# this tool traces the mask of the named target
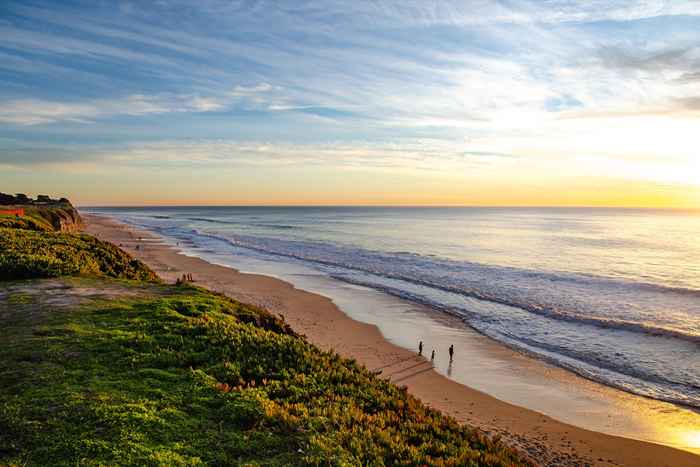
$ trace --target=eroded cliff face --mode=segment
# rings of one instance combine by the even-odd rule
[[[68,232],[78,232],[82,227],[82,220],[77,210],[68,202],[64,203],[58,203],[42,205],[35,204],[25,209],[27,215],[39,220],[50,227],[53,231]]]
[[[82,227],[82,220],[77,210],[70,204],[66,207],[64,207],[51,209],[51,223],[57,231],[72,232],[79,231]]]
[[[73,232],[80,230],[82,226],[82,220],[78,212],[67,198],[54,199],[46,195],[38,195],[36,199],[31,198],[24,194],[12,195],[0,192],[0,213],[3,217],[3,227],[22,228],[31,230]]]

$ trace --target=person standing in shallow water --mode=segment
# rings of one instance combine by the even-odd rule
[[[454,351],[454,346],[452,345],[451,344],[448,351],[449,353],[450,363],[453,359]]]
[[[419,356],[422,356],[423,347],[423,343],[421,340],[419,343],[418,349],[419,347]]]

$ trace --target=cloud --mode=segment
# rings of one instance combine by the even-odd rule
[[[600,51],[601,61],[604,66],[615,69],[620,69],[637,70],[649,72],[671,69],[682,69],[700,65],[700,46],[691,46],[680,48],[669,48],[658,52],[648,53],[638,53],[633,54],[619,48],[613,47],[605,47]]]
[[[185,94],[133,95],[111,100],[100,99],[83,102],[64,102],[33,99],[25,99],[0,102],[0,122],[22,125],[36,125],[64,121],[73,122],[92,123],[98,119],[119,116],[140,116],[156,114],[193,112],[198,113],[220,111],[236,105],[243,108],[265,108],[273,105],[255,95],[268,89],[268,85],[264,84],[247,88],[236,86],[237,90],[228,95],[212,96],[202,96]]]
[[[123,62],[141,62],[153,65],[165,65],[174,66],[175,62],[166,58],[160,54],[137,52],[124,47],[109,45],[93,40],[78,39],[64,35],[56,36],[56,35],[34,30],[26,30],[11,26],[0,25],[0,34],[3,38],[3,48],[20,51],[34,51],[44,54],[55,54],[67,56],[78,55],[94,58],[106,57]]]
[[[700,112],[700,96],[694,96],[688,97],[678,98],[676,101],[681,108],[694,112]]]
[[[230,2],[207,0],[192,8],[189,2],[137,3],[122,12],[111,3],[57,4],[38,0],[34,7],[9,1],[0,29],[4,42],[0,57],[0,136],[20,134],[28,142],[61,138],[75,143],[82,155],[137,165],[141,163],[256,164],[275,163],[361,163],[395,167],[493,161],[493,154],[514,154],[523,158],[589,152],[595,156],[603,151],[589,125],[604,118],[609,128],[637,117],[673,116],[682,119],[696,118],[700,62],[697,34],[699,2],[598,0],[508,1],[406,1],[356,2],[329,0]],[[124,139],[124,146],[110,149],[96,146],[96,140],[117,134]],[[237,137],[266,140],[269,144],[211,143]],[[201,138],[202,144],[174,143],[182,138]],[[41,149],[63,159],[61,147]],[[669,157],[662,147],[658,157]],[[142,142],[146,138],[164,145]]]
[[[313,21],[325,18],[352,17],[357,23],[375,27],[393,27],[442,25],[461,26],[500,24],[515,24],[614,21],[633,21],[662,16],[683,15],[700,16],[700,6],[697,1],[682,2],[663,0],[643,0],[639,1],[619,0],[569,0],[497,2],[486,0],[448,1],[405,0],[388,0],[368,2],[349,2],[341,0],[306,1],[287,6],[281,14],[285,20]],[[227,7],[215,1],[209,10],[219,14],[258,15],[261,11],[277,10],[278,2],[262,0],[252,5],[245,2],[234,2]]]
[[[270,84],[266,83],[260,83],[253,86],[235,86],[235,87],[231,94],[234,96],[248,96],[271,91],[273,88]]]
[[[671,0],[643,0],[639,1],[617,0],[590,0],[586,1],[568,0],[555,0],[541,4],[541,10],[544,14],[544,21],[581,22],[606,21],[635,21],[663,16],[672,16],[681,15],[696,16],[700,15],[700,3],[693,1],[680,2]]]
[[[678,79],[679,82],[684,84],[700,82],[700,71],[694,71],[696,72],[691,72],[683,73]]]
[[[0,164],[17,167],[41,165],[70,167],[74,163],[86,164],[93,163],[97,167],[134,166],[183,167],[266,167],[311,166],[373,169],[400,168],[409,167],[413,170],[432,170],[448,167],[484,167],[516,156],[485,151],[471,151],[467,141],[460,144],[432,139],[410,139],[391,142],[376,143],[365,141],[314,143],[305,144],[282,142],[212,140],[198,141],[165,141],[113,146],[96,145],[85,147],[73,145],[52,147],[44,145],[19,144],[15,141],[0,141],[0,147],[5,146],[0,157]]]
[[[8,101],[4,102],[0,105],[0,122],[22,125],[35,125],[63,121],[89,123],[96,119],[121,115],[138,116],[171,112],[194,111],[206,111],[202,109],[218,108],[218,104],[197,98],[181,97],[167,98],[155,96],[132,95],[119,100],[98,100],[81,103],[49,101],[32,99]]]
[[[192,97],[189,102],[189,108],[196,112],[207,112],[219,110],[223,109],[225,106],[225,104],[219,100],[214,98],[196,97]]]

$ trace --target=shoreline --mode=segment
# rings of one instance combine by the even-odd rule
[[[153,268],[164,280],[172,282],[185,272],[193,274],[197,284],[226,294],[240,301],[264,307],[276,314],[281,314],[294,329],[320,348],[334,351],[356,360],[371,369],[386,371],[394,383],[407,386],[409,391],[429,405],[451,415],[460,421],[481,429],[493,436],[498,435],[511,445],[524,451],[537,461],[547,465],[596,465],[683,466],[699,465],[700,458],[692,453],[657,444],[609,435],[568,425],[534,411],[513,405],[454,381],[437,372],[429,362],[415,353],[388,341],[377,327],[350,318],[327,297],[296,288],[288,282],[264,275],[241,273],[232,268],[216,265],[199,258],[187,256],[160,242],[159,238],[149,232],[128,226],[110,218],[88,214],[84,216],[87,232],[121,246]],[[145,246],[137,251],[134,247],[137,242]]]

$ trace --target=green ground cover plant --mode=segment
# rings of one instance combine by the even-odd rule
[[[11,215],[6,215],[0,214],[0,228],[9,228],[30,230],[39,231],[54,231],[53,227],[43,220],[38,220],[31,216],[22,216],[22,217]]]
[[[13,292],[4,294],[0,317],[14,324],[1,330],[0,336],[8,345],[0,346],[0,462],[9,465],[481,465],[496,466],[527,465],[514,451],[421,404],[404,390],[380,378],[354,362],[320,350],[295,334],[283,321],[261,310],[201,289],[109,280],[63,279],[66,300],[61,309],[44,305],[37,286],[48,281],[26,281],[33,291],[29,300],[15,282]],[[120,291],[122,299],[84,298],[86,289]],[[70,304],[71,290],[81,290],[79,305]],[[10,304],[8,296],[24,296]]]
[[[157,276],[149,268],[114,245],[97,239],[89,235],[39,231],[10,228],[0,228],[0,280],[10,280],[67,276],[104,276],[118,278],[151,281],[157,280]]]

